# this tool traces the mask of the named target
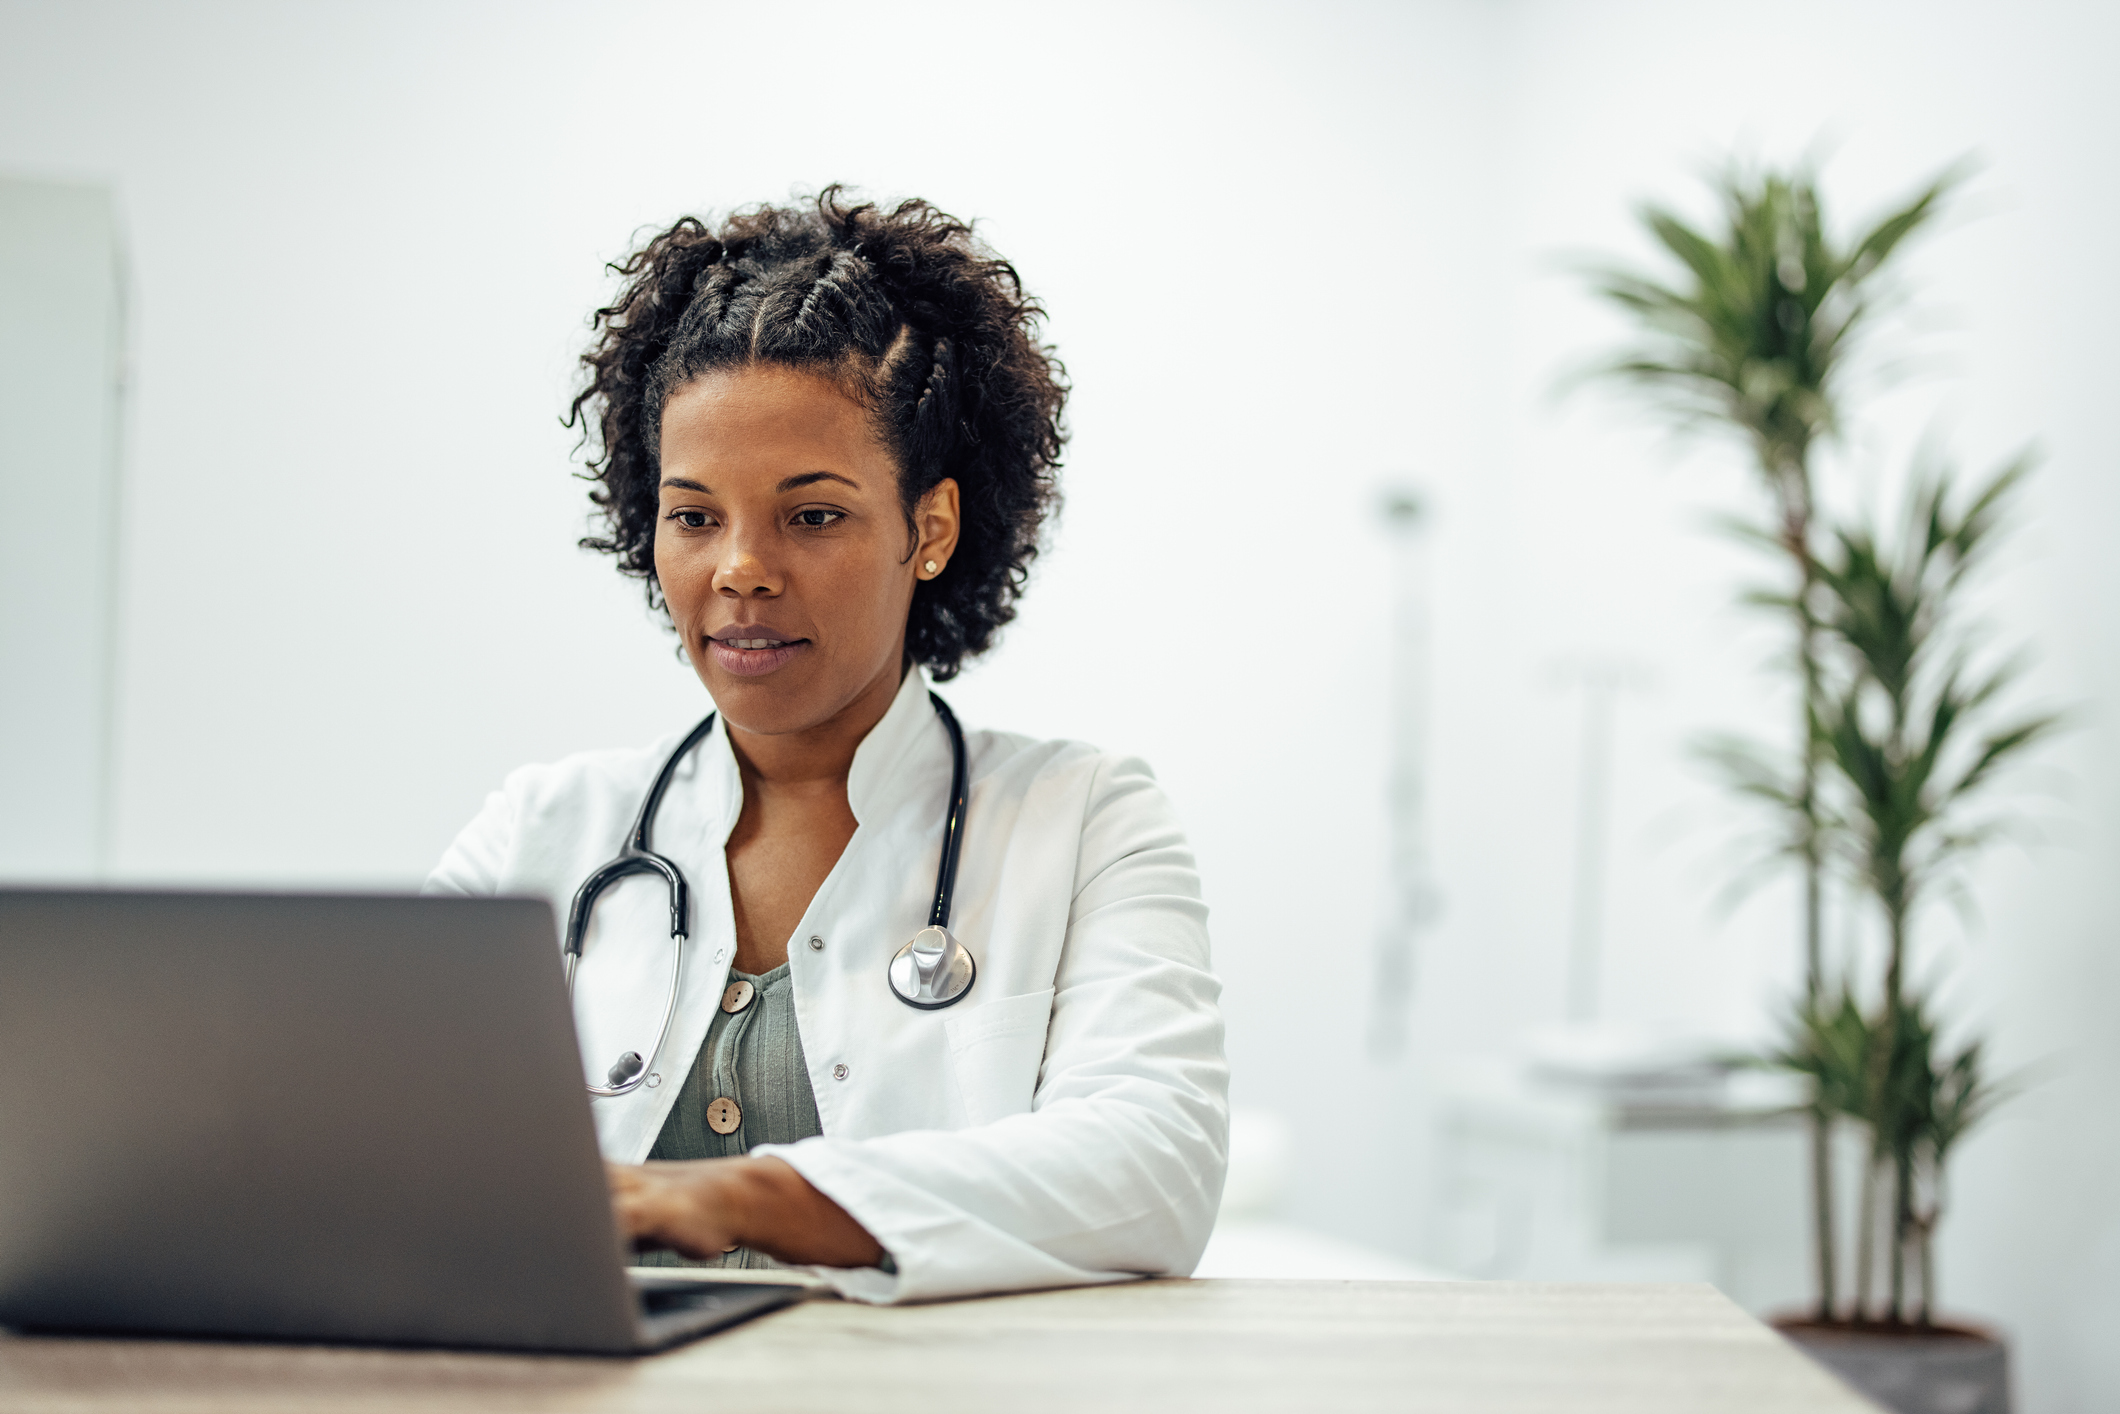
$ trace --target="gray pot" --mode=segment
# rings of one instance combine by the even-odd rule
[[[1925,1332],[1791,1322],[1777,1325],[1778,1332],[1857,1391],[1895,1414],[2008,1414],[2007,1345],[1993,1336],[1963,1327],[1941,1327]]]

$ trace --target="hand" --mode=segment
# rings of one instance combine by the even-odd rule
[[[662,1162],[633,1167],[607,1163],[607,1175],[620,1232],[636,1252],[668,1248],[692,1259],[712,1258],[739,1244],[733,1231],[726,1173],[717,1173],[738,1160],[705,1160],[689,1162]]]
[[[692,1259],[708,1259],[742,1245],[784,1262],[848,1268],[878,1265],[885,1250],[850,1214],[807,1182],[792,1166],[772,1156],[606,1166],[619,1230],[635,1250],[670,1249]]]

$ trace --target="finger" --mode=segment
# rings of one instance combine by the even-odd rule
[[[613,1189],[612,1206],[617,1225],[623,1235],[633,1238],[645,1235],[658,1225],[660,1210],[664,1205],[659,1202],[651,1185],[635,1180],[623,1189]]]

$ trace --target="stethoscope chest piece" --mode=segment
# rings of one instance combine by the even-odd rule
[[[889,983],[899,999],[919,1009],[938,1009],[955,1003],[971,989],[976,977],[976,965],[969,951],[956,941],[944,927],[932,925],[921,930],[895,954],[888,968]]]

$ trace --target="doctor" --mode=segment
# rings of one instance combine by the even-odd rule
[[[620,296],[599,314],[577,413],[593,431],[603,549],[665,610],[713,708],[646,749],[593,752],[512,773],[430,876],[434,892],[545,895],[574,908],[573,1007],[621,1229],[654,1261],[737,1266],[805,1264],[850,1297],[886,1302],[1190,1272],[1218,1208],[1226,1158],[1226,1069],[1198,875],[1174,813],[1144,764],[1073,743],[959,728],[928,682],[951,677],[1009,621],[1054,498],[1065,391],[1060,363],[1034,337],[1041,310],[965,225],[918,201],[883,210],[829,189],[812,203],[676,223],[626,260]],[[664,861],[584,892],[601,865],[646,851]]]

